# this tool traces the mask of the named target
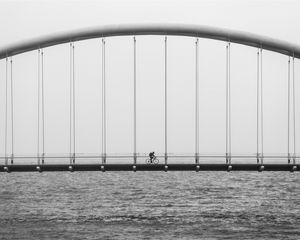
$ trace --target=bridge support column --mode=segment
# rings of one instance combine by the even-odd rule
[[[168,170],[168,166],[166,164],[164,167],[164,171],[167,172]]]
[[[42,171],[41,167],[39,165],[38,167],[37,165],[36,170],[41,173]]]
[[[260,165],[258,168],[258,171],[261,172],[265,169],[264,165]]]
[[[293,166],[291,169],[291,172],[293,172],[297,170],[297,166]]]
[[[227,171],[230,172],[232,169],[232,165],[228,165]]]

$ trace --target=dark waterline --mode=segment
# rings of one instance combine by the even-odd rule
[[[299,239],[300,233],[300,181],[298,173],[280,172],[200,172],[135,172],[80,172],[48,173],[0,173],[1,188],[0,193],[0,239],[155,239],[279,239]]]

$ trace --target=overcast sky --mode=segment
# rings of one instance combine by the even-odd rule
[[[272,0],[246,1],[241,0],[231,1],[177,1],[171,0],[145,1],[141,0],[121,1],[112,0],[104,1],[45,1],[1,1],[0,22],[3,33],[0,41],[1,45],[14,41],[59,31],[75,29],[82,27],[116,23],[158,22],[187,23],[209,25],[248,31],[271,36],[277,38],[286,39],[295,42],[300,42],[300,37],[297,28],[299,5],[299,1],[276,1]]]
[[[299,1],[187,1],[162,1],[118,1],[0,1],[0,27],[1,31],[0,48],[8,44],[53,33],[94,26],[129,23],[187,23],[212,26],[255,33],[287,41],[296,44],[300,43],[299,19],[300,5]],[[163,91],[164,81],[163,36],[138,36],[137,40],[138,130],[138,152],[164,152],[163,143]],[[169,90],[169,148],[171,153],[192,153],[194,149],[194,128],[195,38],[170,37],[168,46]],[[107,39],[107,78],[108,118],[107,143],[108,153],[132,153],[132,115],[132,53],[132,37]],[[200,60],[199,64],[200,78],[200,151],[207,153],[225,153],[225,43],[200,39]],[[101,47],[99,38],[75,44],[76,62],[77,97],[76,113],[78,119],[76,123],[77,134],[76,147],[78,152],[97,153],[101,152]],[[256,49],[232,44],[232,148],[235,153],[256,153]],[[45,49],[46,153],[68,153],[69,130],[68,125],[69,49],[67,44]],[[265,152],[287,154],[287,57],[265,51],[264,59],[265,115]],[[37,94],[37,52],[30,52],[14,58],[15,128],[15,154],[36,154]],[[0,61],[1,112],[0,129],[4,133],[5,85],[5,60]],[[1,152],[4,152],[4,135],[0,135]],[[296,60],[296,77],[300,76],[299,63]],[[300,85],[297,77],[296,82],[297,92],[300,92]],[[300,126],[296,127],[299,136]],[[299,109],[296,115],[300,117]]]

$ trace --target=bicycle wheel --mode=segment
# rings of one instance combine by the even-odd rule
[[[153,161],[154,164],[158,164],[159,163],[159,159],[157,158],[156,157]]]
[[[146,164],[151,164],[151,160],[150,159],[146,159]]]

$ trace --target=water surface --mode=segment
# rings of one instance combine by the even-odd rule
[[[178,239],[300,239],[300,182],[299,173],[279,172],[178,172],[73,172],[44,172],[42,173],[0,173],[0,239]]]

